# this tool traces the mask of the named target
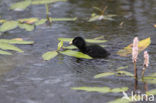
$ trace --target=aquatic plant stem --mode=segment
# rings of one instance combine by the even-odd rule
[[[138,77],[137,72],[136,61],[134,61],[134,74],[135,82],[134,89],[136,92],[138,85]]]

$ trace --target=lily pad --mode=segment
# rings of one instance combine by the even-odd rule
[[[139,41],[138,47],[139,49],[139,53],[145,49],[151,44],[151,40],[149,36],[148,38],[147,38],[143,40]],[[131,54],[132,52],[132,44],[129,45],[122,49],[117,52],[117,54],[121,56],[125,56],[125,57]]]
[[[49,60],[57,56],[59,54],[55,51],[50,51],[45,53],[42,55],[43,60],[44,59],[45,60]]]
[[[75,57],[79,58],[92,59],[92,57],[90,57],[90,56],[85,54],[81,52],[74,51],[70,50],[66,50],[64,51],[60,51],[60,53],[66,55]]]
[[[89,39],[85,39],[87,42],[92,43],[103,43],[107,41],[108,40],[101,40]],[[65,42],[70,42],[74,39],[72,38],[58,38],[59,41],[63,40],[61,41]]]
[[[107,72],[99,74],[98,74],[93,77],[97,79],[98,78],[110,76],[116,74],[112,72]]]
[[[0,32],[4,32],[14,29],[18,26],[18,22],[16,21],[7,21],[3,23],[0,27]]]

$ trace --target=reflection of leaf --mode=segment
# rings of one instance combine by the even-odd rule
[[[139,41],[138,47],[139,49],[139,53],[145,49],[149,46],[151,42],[150,37],[147,38],[143,40]],[[131,44],[126,47],[118,51],[117,54],[121,56],[127,56],[132,53],[132,44]]]
[[[61,1],[67,1],[65,0],[33,0],[32,3],[34,5],[44,4],[53,3]]]
[[[129,76],[135,76],[131,73],[126,71],[117,71],[118,74],[123,74]]]
[[[33,44],[35,42],[31,41],[27,41],[21,40],[17,40],[11,39],[13,40],[4,39],[0,39],[0,42],[12,44]]]
[[[45,60],[49,60],[57,56],[59,54],[55,51],[50,51],[45,53],[42,55],[43,60],[44,59]]]
[[[92,43],[103,43],[107,41],[108,40],[101,40],[89,39],[85,39],[87,42]],[[65,42],[70,42],[74,39],[72,38],[58,38],[59,42],[61,40]]]
[[[2,24],[0,28],[0,32],[4,32],[14,29],[18,26],[18,22],[16,21],[6,21],[6,22]]]
[[[110,76],[116,74],[112,72],[104,72],[106,73],[101,73],[94,76],[94,78],[98,78]]]
[[[1,42],[0,43],[0,48],[4,50],[11,50],[20,52],[24,52],[22,50],[17,47],[13,45]]]
[[[69,50],[65,50],[67,51],[60,51],[60,53],[66,55],[75,57],[80,58],[91,59],[93,58],[83,53],[75,51]]]
[[[0,50],[0,54],[5,55],[13,55],[9,52]]]
[[[21,29],[25,29],[26,31],[30,31],[34,30],[34,25],[24,24],[20,24],[18,25]]]
[[[32,24],[33,24],[38,21],[38,18],[24,18],[22,19],[17,20],[21,23]]]
[[[25,9],[31,4],[31,0],[26,0],[24,1],[18,2],[14,4],[12,4],[10,8],[14,10],[21,11]]]
[[[109,93],[110,92],[110,88],[108,87],[74,87],[71,89],[76,90],[81,90],[89,92],[96,92],[105,93]]]

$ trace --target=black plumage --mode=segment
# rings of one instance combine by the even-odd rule
[[[96,44],[94,44],[87,46],[85,40],[81,37],[75,37],[72,42],[72,44],[78,48],[80,52],[82,52],[94,58],[105,58],[110,55],[110,53],[102,47]]]

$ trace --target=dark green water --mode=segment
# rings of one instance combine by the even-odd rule
[[[121,87],[125,86],[129,87],[130,91],[134,89],[134,79],[127,77],[119,77],[111,76],[106,78],[100,79],[93,79],[93,76],[99,73],[112,71],[116,69],[121,66],[130,66],[125,70],[133,73],[133,66],[132,61],[130,56],[126,58],[115,55],[118,50],[131,43],[133,38],[137,35],[141,40],[147,37],[151,37],[152,42],[148,49],[150,56],[150,65],[145,74],[156,72],[155,67],[156,69],[156,40],[156,30],[153,26],[156,22],[156,0],[87,0],[70,0],[67,2],[61,2],[51,5],[50,12],[50,16],[55,17],[78,17],[79,19],[75,22],[53,22],[52,27],[49,27],[45,25],[38,26],[35,30],[31,32],[27,32],[23,30],[17,29],[5,34],[1,35],[1,38],[15,38],[19,37],[27,40],[31,40],[35,41],[35,45],[18,46],[26,52],[22,53],[16,53],[12,56],[0,56],[0,68],[2,72],[0,73],[1,77],[0,84],[0,103],[105,103],[107,102],[123,96],[122,93],[118,93],[114,94],[110,93],[106,94],[98,93],[87,93],[87,92],[71,90],[71,87],[84,86],[108,86],[112,88]],[[75,58],[61,55],[49,61],[42,61],[41,55],[49,50],[55,50],[57,47],[57,38],[62,37],[70,37],[81,36],[87,38],[92,38],[103,35],[108,40],[106,49],[107,49],[111,52],[111,56],[107,59],[95,60],[83,60],[79,61]],[[4,18],[9,19],[13,19],[34,17],[45,18],[45,7],[42,5],[36,6],[32,6],[21,12],[13,11],[8,9],[11,3],[15,2],[17,0],[0,0],[0,15]],[[92,13],[97,11],[91,8],[95,6],[102,8],[108,6],[106,13],[111,14],[109,13],[118,15],[115,19],[115,21],[107,21],[87,22],[86,20]],[[139,57],[139,60],[137,66],[141,72],[143,61],[142,52]],[[149,89],[155,89],[156,86],[149,84]],[[142,83],[139,83],[139,88],[143,89],[142,88]],[[120,23],[123,22],[123,26],[121,28]]]

